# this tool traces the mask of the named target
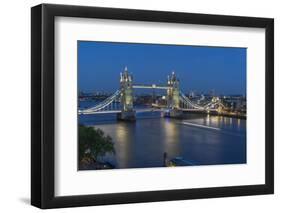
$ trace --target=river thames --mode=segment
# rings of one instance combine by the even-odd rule
[[[111,163],[116,168],[136,168],[159,167],[163,167],[163,155],[166,151],[169,159],[180,157],[197,165],[239,164],[246,163],[246,120],[228,117],[209,115],[188,115],[186,119],[174,119],[162,117],[160,112],[147,112],[143,113],[137,113],[137,118],[136,122],[121,122],[116,120],[116,114],[96,115],[79,115],[79,124],[90,126],[101,129],[106,134],[112,137],[116,153],[115,155],[105,156],[103,160]]]

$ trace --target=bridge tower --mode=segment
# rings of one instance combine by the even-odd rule
[[[118,113],[118,119],[121,120],[135,121],[136,117],[135,110],[134,112],[133,105],[133,77],[128,71],[127,67],[126,66],[123,73],[120,73],[120,81],[121,99],[122,109],[121,113]]]
[[[167,86],[168,84],[167,95],[167,108],[171,109],[170,110],[169,115],[171,117],[179,117],[182,115],[182,111],[180,108],[180,94],[179,81],[177,77],[176,76],[175,72],[172,72],[172,76],[168,76]]]
[[[173,109],[179,109],[180,107],[179,87],[179,81],[176,76],[175,71],[174,73],[173,71],[171,76],[168,76],[168,80],[167,85],[168,85],[167,94],[167,107]]]

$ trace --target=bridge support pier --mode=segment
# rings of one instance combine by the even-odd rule
[[[136,112],[134,111],[123,111],[119,113],[117,113],[117,119],[121,121],[136,121]]]
[[[169,110],[169,111],[166,115],[166,117],[175,118],[182,118],[183,116],[183,111],[178,109],[173,109]]]

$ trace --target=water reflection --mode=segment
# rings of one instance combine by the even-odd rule
[[[115,146],[116,152],[116,163],[117,167],[124,168],[128,167],[130,165],[130,161],[132,153],[130,150],[131,150],[132,143],[131,142],[133,138],[134,130],[134,126],[131,127],[131,128],[127,125],[132,125],[129,123],[119,123],[121,124],[117,125],[115,129],[116,135],[114,138],[116,138],[116,141],[119,141],[118,146]],[[130,131],[127,130],[131,129],[130,130]]]
[[[210,126],[210,115],[208,114],[206,118],[206,125],[209,126]]]
[[[163,166],[163,153],[167,151],[169,159],[180,156],[188,160],[195,162],[199,165],[228,164],[239,163],[246,163],[246,120],[217,116],[192,116],[186,120],[180,120],[164,118],[160,116],[156,117],[154,113],[151,119],[147,115],[139,117],[135,123],[125,122],[117,122],[114,116],[110,121],[106,119],[106,123],[101,124],[102,118],[93,116],[90,118],[80,117],[79,122],[93,125],[97,128],[101,129],[113,138],[116,154],[115,156],[106,156],[106,159],[114,164],[118,168],[132,168],[155,167]],[[219,130],[204,128],[197,126],[183,125],[184,121],[195,124],[219,128]]]
[[[174,156],[180,153],[179,138],[179,128],[177,123],[175,122],[170,122],[170,119],[164,119],[164,122],[161,122],[163,131],[164,133],[163,142],[164,140],[164,150],[162,150],[168,154],[168,156]]]
[[[237,127],[240,128],[240,125],[241,119],[237,119]]]

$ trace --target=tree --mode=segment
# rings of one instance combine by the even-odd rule
[[[104,134],[102,130],[91,127],[79,126],[79,161],[81,162],[86,160],[87,161],[97,161],[108,153],[109,154],[115,154],[114,143],[113,145],[112,138],[109,136]]]

